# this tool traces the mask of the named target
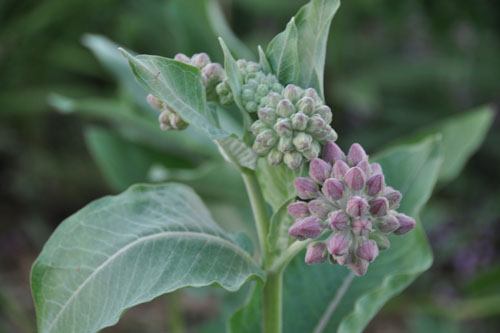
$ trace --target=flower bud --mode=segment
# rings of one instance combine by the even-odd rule
[[[384,177],[382,174],[378,173],[369,178],[366,183],[367,187],[367,191],[370,196],[374,196],[380,192],[381,192],[385,184],[384,183]]]
[[[332,200],[338,200],[343,197],[342,196],[344,191],[344,185],[338,180],[334,178],[328,178],[330,179],[326,179],[323,185],[322,190],[323,194],[328,198]]]
[[[315,112],[321,116],[327,124],[330,124],[332,120],[332,113],[331,108],[325,105],[322,105],[322,106],[316,109]]]
[[[359,196],[352,196],[347,202],[346,208],[346,212],[350,215],[354,217],[359,217],[365,215],[368,210],[369,206],[366,200],[366,199],[363,198]]]
[[[387,199],[383,197],[378,197],[369,201],[370,209],[370,213],[374,216],[380,217],[386,215],[388,211],[389,205]]]
[[[273,149],[268,153],[267,158],[268,162],[271,166],[275,166],[281,164],[283,160],[283,153],[277,150],[277,149]]]
[[[399,228],[399,223],[397,218],[391,215],[385,215],[381,220],[377,221],[376,226],[381,232],[385,233],[389,233],[394,231]]]
[[[277,118],[277,116],[275,110],[271,108],[266,108],[268,107],[259,109],[258,114],[259,119],[263,122],[270,125],[274,124]]]
[[[264,147],[271,147],[277,142],[277,138],[273,132],[272,130],[266,129],[258,134],[256,137],[255,142],[258,143]]]
[[[337,160],[333,166],[332,171],[332,176],[338,179],[342,179],[346,176],[345,175],[349,169],[349,166],[342,160]]]
[[[334,211],[329,214],[329,225],[332,230],[340,231],[345,229],[348,228],[349,224],[349,217],[341,210],[336,210],[338,211]]]
[[[309,216],[310,214],[308,207],[308,203],[300,201],[297,201],[287,206],[287,212],[295,219],[303,218]]]
[[[308,160],[310,160],[314,158],[317,158],[319,155],[321,148],[320,144],[316,141],[313,141],[311,146],[309,149],[302,151],[302,155]]]
[[[291,116],[292,127],[296,130],[298,130],[302,131],[306,129],[309,120],[308,116],[300,112],[298,113],[296,113]]]
[[[322,142],[329,141],[336,141],[338,137],[337,133],[328,125],[326,125],[320,132],[315,134],[316,139]]]
[[[348,265],[352,263],[355,259],[355,257],[352,251],[348,251],[348,253],[341,256],[335,256],[335,260],[336,260],[338,264],[343,265]]]
[[[283,97],[287,99],[293,103],[297,102],[300,97],[302,96],[303,92],[301,88],[292,84],[288,84],[283,91]]]
[[[327,253],[326,245],[322,242],[317,242],[309,245],[306,252],[305,261],[308,264],[312,264],[321,263],[325,261],[328,256],[328,251]]]
[[[388,186],[383,189],[382,195],[388,199],[390,209],[396,209],[399,207],[400,201],[402,197],[401,193],[398,191],[389,186]]]
[[[361,259],[357,259],[356,261],[349,264],[348,265],[349,268],[358,276],[362,276],[366,274],[367,270],[367,269],[369,265],[368,261],[363,260]]]
[[[371,240],[366,240],[368,241],[365,241],[359,246],[357,250],[357,254],[358,258],[360,258],[369,262],[373,262],[376,257],[378,256],[379,252],[379,250],[375,241]]]
[[[172,128],[170,124],[169,117],[170,113],[171,112],[166,110],[161,112],[158,118],[158,122],[159,120],[161,130],[164,131],[171,130]]]
[[[200,69],[204,67],[210,63],[211,61],[209,57],[206,53],[197,53],[199,54],[194,54],[191,58],[191,62],[192,64]]]
[[[318,237],[321,233],[323,228],[321,222],[321,220],[314,216],[310,216],[300,220],[298,220],[290,227],[289,231],[289,235],[299,240],[304,240],[309,238],[314,239]]]
[[[308,204],[308,208],[311,214],[319,218],[325,218],[330,210],[332,206],[324,200],[322,199],[317,199],[310,201]]]
[[[148,94],[146,98],[147,101],[150,106],[155,109],[160,110],[163,108],[163,103],[160,99],[156,97],[151,94]]]
[[[340,256],[346,254],[348,251],[352,238],[350,231],[346,230],[340,231],[335,233],[327,239],[327,246],[329,253],[330,253],[336,256]]]
[[[356,165],[356,166],[360,168],[364,173],[367,177],[371,174],[371,167],[368,161],[367,160],[363,160]]]
[[[284,162],[290,169],[295,170],[299,168],[302,164],[303,160],[302,154],[298,152],[286,152],[284,156]]]
[[[182,53],[179,53],[175,55],[174,60],[176,60],[187,64],[191,64],[191,59],[189,57]]]
[[[264,130],[269,128],[268,127],[263,121],[259,120],[257,120],[251,125],[250,129],[255,136]]]
[[[390,244],[388,238],[382,233],[377,231],[375,232],[370,233],[369,238],[375,241],[379,250],[385,250],[389,248],[390,246]]]
[[[312,179],[321,184],[328,178],[331,172],[331,166],[326,162],[321,159],[317,158],[313,158],[310,163],[309,168],[309,175]]]
[[[268,106],[272,108],[276,108],[278,104],[282,99],[282,97],[279,93],[273,92],[271,92],[266,96],[265,103]]]
[[[177,113],[173,112],[172,111],[169,117],[170,125],[176,130],[181,130],[185,129],[188,125],[188,123],[183,120]]]
[[[268,86],[264,84],[260,84],[257,88],[256,93],[258,96],[262,96],[262,97],[266,96],[269,92],[269,88]]]
[[[367,160],[368,158],[367,154],[366,153],[363,148],[359,144],[355,143],[350,148],[347,157],[348,163],[354,166],[356,165],[363,160]]]
[[[290,119],[284,118],[279,118],[275,125],[273,127],[276,133],[281,137],[291,137],[293,133],[292,125]]]
[[[257,111],[258,107],[257,103],[253,101],[250,101],[245,104],[245,108],[248,112],[252,113]]]
[[[299,132],[293,139],[293,143],[297,150],[301,152],[311,148],[312,141],[312,137],[309,135],[303,132]]]
[[[308,97],[304,97],[300,99],[297,104],[299,112],[301,112],[307,115],[312,115],[314,110],[314,102],[312,98]]]
[[[314,88],[307,88],[309,89],[305,89],[304,92],[303,96],[312,98],[315,103],[318,104],[322,103],[322,101],[318,94]]]
[[[224,69],[222,67],[219,63],[210,63],[203,67],[202,72],[206,75],[209,80],[213,80],[215,79],[218,81],[223,79],[225,75]]]
[[[398,235],[402,235],[410,231],[415,228],[416,223],[414,219],[402,213],[397,217],[400,227],[394,231],[394,234]]]
[[[285,99],[283,99],[277,104],[276,109],[279,116],[286,118],[290,117],[295,111],[295,107],[289,100]]]
[[[347,185],[354,190],[362,190],[365,184],[365,175],[363,171],[359,168],[357,167],[352,167],[352,168],[348,170],[344,177],[344,179]]]
[[[372,230],[372,225],[369,219],[365,218],[359,218],[352,221],[351,225],[353,233],[360,236],[367,236]]]
[[[383,174],[382,168],[380,164],[375,162],[376,163],[371,163],[371,164],[370,167],[371,165],[372,174]]]
[[[319,194],[319,189],[317,184],[310,179],[308,178],[303,177],[299,177],[294,180],[294,185],[297,193],[300,198],[306,200],[316,198]]]
[[[292,151],[294,146],[293,145],[293,138],[291,137],[280,137],[280,139],[278,145],[278,150],[285,153],[288,152]]]
[[[325,121],[318,115],[314,115],[312,116],[311,116],[307,127],[307,131],[311,133],[318,133],[325,128]]]
[[[326,161],[333,165],[336,161],[343,160],[345,156],[343,152],[338,145],[331,141],[328,141],[325,145],[323,149],[322,159]]]

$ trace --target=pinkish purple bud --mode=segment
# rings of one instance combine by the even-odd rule
[[[399,223],[397,218],[391,215],[385,215],[381,220],[376,223],[376,227],[382,232],[385,233],[389,233],[399,228]]]
[[[389,186],[388,186],[383,189],[382,195],[388,199],[390,209],[396,209],[399,207],[400,201],[402,198],[402,194],[398,191]]]
[[[385,250],[389,248],[390,246],[390,244],[388,238],[383,233],[376,231],[371,233],[370,232],[369,238],[375,241],[379,250]]]
[[[315,158],[311,160],[309,168],[309,175],[312,179],[321,184],[329,177],[332,168],[331,167],[328,163],[323,160],[318,158]]]
[[[346,212],[350,215],[354,217],[359,217],[364,215],[368,212],[369,206],[367,200],[359,196],[352,196],[347,202],[346,208]]]
[[[298,220],[290,227],[289,231],[289,235],[299,240],[304,240],[308,238],[314,239],[318,237],[321,233],[323,228],[321,222],[321,220],[316,217],[311,216],[300,220]]]
[[[327,248],[326,250],[326,245],[322,242],[316,242],[318,243],[313,243],[308,246],[305,258],[305,262],[308,264],[313,264],[320,263],[325,261],[328,255]]]
[[[377,173],[383,174],[382,168],[380,164],[375,162],[376,163],[371,163],[371,166],[372,174],[379,174]]]
[[[367,160],[368,158],[367,154],[366,153],[362,147],[357,142],[350,147],[347,157],[347,160],[350,165],[354,166],[356,165],[363,160]]]
[[[317,184],[315,182],[308,178],[303,177],[299,177],[294,180],[294,185],[298,195],[301,199],[307,200],[308,199],[312,199],[317,197],[319,193],[319,189]]]
[[[332,207],[332,206],[322,199],[315,199],[317,200],[313,200],[308,203],[308,208],[311,214],[317,217],[321,218],[325,218],[328,214]]]
[[[335,256],[335,260],[336,260],[338,264],[343,265],[348,265],[352,263],[354,261],[355,257],[353,252],[351,251],[348,252],[348,253],[341,256]]]
[[[365,184],[365,175],[363,171],[359,168],[358,167],[354,167],[350,169],[349,169],[346,174],[345,173],[344,179],[348,186],[352,188],[354,190],[362,190]]]
[[[163,102],[159,99],[151,94],[148,94],[146,98],[147,101],[150,106],[155,109],[160,110],[163,108]]]
[[[378,197],[369,201],[370,208],[370,212],[372,215],[380,217],[386,215],[388,211],[389,206],[388,201],[385,197]]]
[[[366,274],[369,264],[367,261],[360,259],[356,260],[356,261],[349,264],[348,265],[349,268],[358,276],[362,276]]]
[[[332,230],[334,230],[338,231],[346,229],[349,225],[349,217],[341,210],[336,210],[338,211],[331,212],[329,215],[329,225]]]
[[[309,216],[310,214],[309,210],[308,209],[308,205],[306,202],[296,201],[298,202],[291,203],[287,208],[287,212],[295,219],[303,218]]]
[[[363,160],[356,165],[356,166],[360,168],[364,172],[366,176],[370,175],[372,171],[371,172],[371,167],[369,162],[367,160]]]
[[[174,60],[176,60],[187,64],[191,64],[191,59],[189,57],[182,53],[179,53],[175,55]]]
[[[384,183],[384,177],[383,175],[379,173],[372,176],[368,179],[366,184],[367,186],[367,191],[369,195],[374,196],[380,192],[383,188],[385,184]]]
[[[345,175],[349,169],[349,166],[342,160],[337,160],[333,166],[332,171],[332,176],[338,179],[343,179]]]
[[[394,234],[398,235],[402,235],[410,231],[415,228],[416,223],[414,219],[404,214],[399,214],[398,219],[397,217],[400,227],[394,231]]]
[[[338,180],[334,178],[330,178],[325,181],[323,186],[322,189],[323,194],[329,198],[329,199],[338,200],[342,197],[344,190],[344,185]]]
[[[323,159],[333,165],[336,161],[343,160],[345,156],[343,152],[338,145],[331,141],[328,141],[325,145],[323,149],[323,156],[322,154]]]
[[[366,240],[368,241],[365,241],[358,247],[357,252],[357,256],[360,258],[369,262],[371,262],[378,256],[379,252],[379,250],[375,241],[371,240]]]
[[[372,225],[369,219],[364,218],[360,218],[353,221],[352,220],[351,228],[354,234],[362,236],[367,236],[372,230]]]
[[[347,254],[352,238],[351,234],[349,230],[341,231],[334,234],[328,238],[327,243],[328,252],[336,256],[340,256],[346,254]]]

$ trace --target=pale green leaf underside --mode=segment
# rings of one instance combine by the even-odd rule
[[[231,162],[239,168],[244,167],[253,170],[255,170],[257,160],[257,156],[253,150],[244,143],[235,135],[233,135],[220,139],[214,140],[218,146],[221,153],[227,161]]]
[[[294,18],[292,18],[283,32],[279,34],[269,43],[266,54],[273,72],[278,78],[279,82],[283,84],[296,83],[300,70],[298,44],[298,33]]]
[[[237,246],[233,241],[212,219],[208,211],[199,198],[188,186],[177,184],[161,185],[136,185],[119,195],[106,197],[93,202],[64,221],[49,239],[32,269],[31,282],[37,313],[39,332],[93,332],[117,322],[122,311],[137,304],[149,301],[160,295],[185,286],[201,287],[215,283],[231,291],[239,289],[244,282],[253,277],[264,278],[264,274],[247,253]]]

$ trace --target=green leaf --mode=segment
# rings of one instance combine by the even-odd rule
[[[240,110],[245,110],[241,96],[241,88],[243,84],[243,78],[236,62],[228,48],[222,38],[218,38],[224,55],[224,66],[227,76],[230,87],[236,104]]]
[[[31,285],[37,312],[38,327],[40,332],[94,332],[116,323],[124,310],[138,304],[149,301],[158,296],[186,286],[201,287],[215,283],[230,291],[238,290],[248,279],[257,278],[264,279],[264,274],[257,264],[213,221],[208,211],[196,194],[188,186],[173,183],[164,185],[136,185],[117,196],[109,196],[93,202],[64,221],[57,229],[46,244],[33,266],[31,274]]]
[[[287,206],[295,200],[294,198],[283,203],[281,207],[275,212],[271,218],[268,237],[268,246],[272,254],[278,256],[289,246],[291,238],[288,234],[288,230],[294,221],[292,217],[288,214],[287,210]]]
[[[461,171],[472,154],[479,148],[485,137],[492,123],[495,113],[494,109],[490,106],[483,106],[459,115],[454,116],[432,125],[402,140],[402,142],[415,142],[427,136],[440,133],[442,136],[442,150],[444,159],[439,176],[439,181],[444,182],[448,182],[457,176]]]
[[[215,140],[215,141],[218,146],[221,153],[226,160],[233,164],[239,169],[243,167],[253,170],[255,170],[257,160],[257,156],[254,151],[243,142],[234,134],[224,138]]]
[[[205,92],[201,79],[201,73],[199,69],[193,66],[188,65],[178,61],[157,56],[141,55],[134,57],[121,48],[122,52],[127,59],[134,75],[137,81],[150,93],[166,102],[171,107],[185,120],[189,123],[202,131],[212,139],[220,138],[228,135],[228,133],[220,129],[214,116],[207,106]]]
[[[258,45],[259,61],[259,63],[265,73],[272,73],[272,69],[270,64],[265,53],[260,45]]]
[[[277,76],[279,81],[284,85],[297,82],[298,77],[300,70],[298,43],[298,33],[294,18],[292,17],[285,30],[274,38],[268,45],[266,55],[272,68],[272,72]]]
[[[261,321],[259,319],[262,315],[262,285],[258,283],[254,283],[245,303],[246,305],[237,310],[230,318],[228,325],[230,333],[253,333],[262,331]]]

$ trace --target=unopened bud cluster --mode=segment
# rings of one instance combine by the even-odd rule
[[[332,114],[330,108],[324,104],[314,88],[304,90],[297,86],[290,84],[279,93],[273,92],[268,94],[258,112],[258,120],[252,124],[251,130],[256,137],[253,147],[254,151],[261,155],[267,155],[268,162],[272,165],[278,165],[284,162],[289,167],[294,170],[300,167],[305,161],[309,161],[319,156],[322,144],[337,140],[337,134],[331,127]]]
[[[309,177],[296,178],[294,184],[300,200],[288,206],[288,212],[296,220],[289,230],[291,236],[300,240],[315,239],[328,232],[332,232],[325,240],[312,243],[308,246],[305,261],[309,264],[320,263],[328,258],[330,262],[348,266],[356,275],[364,275],[370,262],[374,261],[380,251],[389,248],[388,233],[401,235],[415,228],[415,219],[396,211],[402,196],[400,192],[386,185],[381,167],[378,163],[369,163],[367,154],[359,144],[353,144],[347,155],[333,142],[328,142],[324,148],[322,158],[315,158],[310,162]]]
[[[160,124],[160,128],[165,131],[168,130],[182,130],[186,128],[189,124],[180,117],[180,115],[170,108],[167,104],[151,94],[149,94],[146,99],[150,106],[162,112],[159,114],[158,120]]]

